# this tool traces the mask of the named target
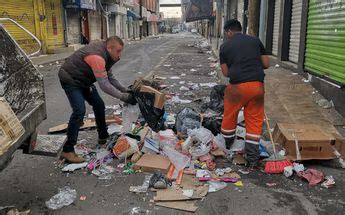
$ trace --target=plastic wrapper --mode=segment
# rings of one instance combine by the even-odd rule
[[[126,136],[121,136],[117,141],[114,147],[113,148],[113,152],[115,156],[119,159],[127,158],[128,157],[138,151],[139,151],[137,140],[131,138]]]
[[[127,133],[131,133],[132,129],[132,124],[138,120],[139,114],[140,113],[139,106],[137,105],[133,105],[127,104],[129,105],[124,106],[122,112],[123,124],[122,122],[123,128],[123,132]]]
[[[226,143],[224,137],[220,134],[218,134],[218,135],[214,137],[213,142],[215,145],[226,153],[228,153],[229,150],[226,149]]]
[[[189,108],[185,108],[177,114],[176,121],[176,131],[182,134],[183,135],[187,136],[188,132],[188,131],[192,130],[196,128],[200,128],[201,126],[201,118],[200,114]]]
[[[45,202],[46,205],[49,209],[56,210],[68,205],[72,204],[75,200],[77,196],[77,194],[76,190],[71,188],[67,186],[66,186],[62,188],[59,188],[59,192],[55,195],[49,200]]]
[[[227,188],[227,183],[223,182],[209,181],[208,180],[209,189],[208,191],[209,193],[218,191],[224,189],[226,186]]]
[[[168,130],[160,131],[159,134],[159,141],[161,146],[163,147],[166,146],[164,145],[175,146],[176,142],[178,141],[173,131],[169,129]]]
[[[135,98],[138,103],[140,111],[143,117],[148,125],[153,131],[157,132],[161,130],[164,130],[164,117],[165,109],[159,109],[154,107],[155,95],[152,93],[137,92],[136,94],[135,92]]]
[[[190,146],[189,149],[190,154],[194,157],[199,157],[204,155],[210,152],[212,141],[214,137],[212,133],[212,132],[205,128],[201,127],[202,128],[194,129],[189,132],[189,138],[185,142],[186,146]]]
[[[163,148],[163,152],[169,159],[173,164],[178,171],[182,170],[183,169],[189,165],[191,160],[190,157],[187,156],[177,151],[173,148],[169,146],[164,146]]]
[[[129,190],[130,192],[139,193],[146,193],[149,187],[151,176],[152,178],[152,174],[148,174],[150,175],[145,175],[145,177],[142,185],[138,186],[130,186]]]

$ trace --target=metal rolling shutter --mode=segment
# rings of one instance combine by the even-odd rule
[[[17,22],[25,28],[32,33],[37,36],[35,29],[35,18],[34,11],[33,0],[8,0],[4,2],[6,3],[1,3],[0,10],[0,18],[11,18]],[[3,21],[5,22],[1,22],[5,27],[11,35],[26,53],[31,53],[33,50],[37,50],[38,45],[35,40],[24,31],[11,22],[7,21]]]
[[[302,1],[300,0],[293,0],[292,13],[291,22],[290,33],[289,52],[289,61],[296,63],[298,63],[299,53],[300,34],[301,28],[301,23],[302,5]]]
[[[307,71],[328,77],[328,78],[344,85],[345,83],[345,33],[344,35],[345,27],[345,12],[344,1],[326,1],[310,0],[309,5],[307,29],[306,51],[305,58],[305,67]]]
[[[63,23],[62,19],[61,0],[45,0],[45,9],[47,28],[47,42],[48,50],[51,49],[64,46],[64,34]]]
[[[90,11],[90,22],[89,20],[90,26],[90,34],[91,32],[90,39],[92,41],[97,40],[101,40],[102,30],[101,25],[102,20],[101,19],[101,14],[99,12],[95,11]]]
[[[281,0],[276,0],[275,3],[274,21],[273,34],[272,49],[272,53],[273,55],[277,55],[278,53],[278,44],[279,34],[280,20],[281,4]]]
[[[80,43],[81,39],[80,18],[80,11],[77,9],[66,9],[67,19],[67,32],[68,44],[76,44]]]
[[[238,0],[237,11],[237,20],[241,22],[242,26],[243,25],[243,21],[244,7],[244,0]]]

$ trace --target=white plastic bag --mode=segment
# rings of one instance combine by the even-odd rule
[[[122,112],[123,124],[122,122],[123,128],[123,132],[126,133],[131,133],[132,129],[132,124],[137,121],[138,118],[140,113],[140,110],[138,105],[133,105],[127,104],[129,105],[124,106]]]
[[[117,141],[114,147],[113,148],[113,152],[115,156],[119,159],[127,158],[128,157],[138,151],[139,151],[137,140],[131,138],[126,136],[121,136]]]
[[[169,159],[173,164],[178,171],[182,170],[183,169],[189,165],[191,160],[190,157],[186,156],[187,155],[182,154],[174,149],[170,146],[164,146],[163,148],[163,152]]]
[[[159,132],[159,140],[161,147],[163,147],[167,145],[170,146],[175,146],[175,145],[177,142],[178,141],[176,137],[174,132],[170,129],[166,129],[168,130],[160,131]]]
[[[226,143],[224,138],[223,135],[219,134],[213,139],[215,140],[213,140],[216,145],[227,154],[229,150],[227,149],[226,148]]]
[[[55,195],[49,200],[45,202],[46,206],[50,209],[54,210],[59,209],[65,206],[67,206],[71,204],[75,201],[77,194],[76,190],[71,188],[67,186],[66,186],[62,188],[59,188],[59,192]]]

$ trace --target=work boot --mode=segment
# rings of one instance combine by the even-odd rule
[[[63,152],[62,155],[62,157],[66,159],[69,163],[82,163],[86,161],[85,159],[80,157],[74,152]]]
[[[245,157],[249,167],[253,168],[258,167],[258,164],[260,157],[259,145],[257,144],[253,144],[246,142],[245,145],[245,151],[246,155]]]

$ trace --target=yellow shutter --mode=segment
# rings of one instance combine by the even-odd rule
[[[64,31],[63,26],[62,9],[62,5],[61,0],[45,0],[44,2],[46,19],[47,31],[47,38],[46,45],[47,43],[48,52],[55,52],[53,51],[55,48],[59,48],[64,46]]]
[[[36,35],[35,26],[35,18],[34,11],[33,0],[0,0],[0,18],[10,18],[14,20],[35,35]],[[24,31],[11,22],[7,21],[2,21],[0,24],[3,24],[16,41],[27,54],[30,54],[38,49],[38,45],[36,41],[28,34]]]

